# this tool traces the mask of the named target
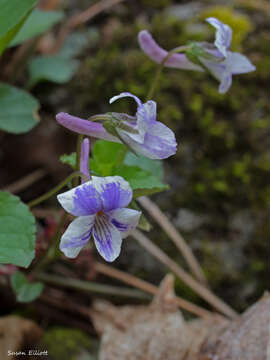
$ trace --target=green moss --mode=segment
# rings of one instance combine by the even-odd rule
[[[76,360],[79,354],[85,352],[92,352],[96,346],[95,341],[90,340],[90,336],[80,330],[61,327],[54,327],[46,331],[41,340],[41,346],[47,350],[50,355],[50,359],[55,360],[63,359]]]

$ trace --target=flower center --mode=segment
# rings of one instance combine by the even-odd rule
[[[97,212],[97,214],[98,216],[102,216],[103,214],[103,210],[102,212],[101,210]]]

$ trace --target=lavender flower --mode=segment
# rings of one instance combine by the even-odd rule
[[[93,176],[90,181],[57,196],[58,200],[64,209],[71,214],[77,217],[69,226],[61,238],[60,248],[68,258],[75,258],[83,247],[87,244],[92,236],[94,240],[97,250],[104,259],[111,262],[119,256],[123,237],[124,238],[137,226],[141,212],[131,209],[126,208],[132,198],[132,190],[129,185],[122,177],[116,176],[102,178]]]
[[[82,143],[81,148],[80,168],[80,172],[86,176],[89,180],[91,177],[89,171],[89,156],[90,144],[89,139],[85,138]],[[84,182],[83,180],[82,178],[82,182]]]
[[[112,133],[108,133],[102,124],[78,118],[65,113],[60,113],[55,117],[60,124],[73,131],[93,137],[100,138],[116,142],[122,142],[136,153],[143,155],[151,159],[164,159],[176,153],[177,145],[174,133],[166,126],[163,123],[156,121],[156,102],[152,101],[148,101],[143,104],[139,98],[128,92],[124,92],[110,99],[110,104],[118,99],[124,97],[133,97],[137,104],[137,111],[135,117],[124,114],[114,113],[105,115],[108,119],[112,119],[109,126],[113,129]]]
[[[223,93],[227,92],[231,85],[232,81],[232,75],[247,73],[256,70],[255,66],[243,55],[229,50],[232,38],[232,29],[227,25],[215,18],[209,18],[205,20],[216,28],[216,35],[214,44],[204,43],[195,43],[197,53],[192,53],[192,45],[190,48],[191,50],[190,55],[196,58],[196,64],[189,60],[191,57],[184,54],[174,54],[165,62],[164,66],[183,69],[203,71],[207,69],[216,79],[220,81],[219,92]],[[141,48],[152,60],[158,63],[162,62],[168,54],[168,52],[160,47],[145,29],[138,34],[138,40]]]

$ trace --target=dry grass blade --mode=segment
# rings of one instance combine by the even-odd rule
[[[73,29],[79,25],[88,21],[97,15],[117,4],[124,1],[125,0],[101,0],[84,11],[71,17],[63,26],[59,33],[58,38],[54,47],[53,52],[58,52],[61,47],[66,37],[70,34]]]
[[[218,311],[227,316],[231,318],[235,318],[238,314],[230,307],[215,295],[207,288],[201,284],[192,277],[185,271],[175,262],[171,259],[158,247],[154,244],[142,233],[138,230],[134,230],[132,234],[133,237],[148,251],[161,262],[164,264],[174,273],[187,285],[192,289],[205,300],[210,304]]]
[[[185,259],[195,277],[202,283],[207,284],[207,281],[201,268],[191,249],[186,243],[184,239],[174,226],[160,209],[160,208],[147,197],[142,197],[138,199],[139,203],[143,206],[160,226],[166,233],[174,243],[180,251]]]
[[[47,173],[46,171],[42,169],[38,169],[15,182],[7,186],[3,189],[0,191],[6,191],[16,194],[14,193],[18,193],[23,190],[30,186],[45,176]]]
[[[114,278],[124,282],[124,283],[128,284],[137,288],[153,295],[157,294],[160,289],[152,284],[138,278],[129,274],[125,273],[110,266],[100,263],[95,263],[95,269],[96,271],[112,278]],[[210,312],[194,304],[179,297],[175,297],[175,301],[179,307],[193,314],[203,318],[208,318],[214,315]]]

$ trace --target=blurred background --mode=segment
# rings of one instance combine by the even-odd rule
[[[129,91],[144,100],[157,67],[139,48],[136,36],[141,29],[148,29],[161,46],[168,49],[193,41],[214,41],[214,32],[204,19],[212,15],[233,28],[233,50],[244,53],[258,67],[255,72],[234,77],[231,89],[224,96],[217,93],[218,83],[207,74],[173,69],[163,69],[159,89],[154,98],[158,105],[158,119],[175,131],[180,146],[177,154],[164,162],[165,181],[170,185],[170,190],[152,197],[185,238],[199,261],[214,292],[238,311],[244,310],[269,288],[270,264],[269,260],[270,246],[270,186],[269,182],[270,164],[270,104],[269,100],[270,60],[270,3],[265,0],[198,1],[146,0],[123,1],[87,20],[77,17],[96,2],[87,0],[44,0],[39,3],[44,11],[64,12],[58,21],[48,31],[6,51],[1,60],[1,80],[29,90],[40,102],[39,123],[29,133],[17,135],[0,131],[0,187],[5,188],[28,175],[34,179],[28,187],[15,187],[15,191],[26,203],[48,190],[70,173],[70,168],[59,161],[59,156],[75,151],[76,136],[56,123],[55,116],[60,110],[86,119],[93,114],[111,111],[134,113],[135,107],[132,102],[124,101],[109,107],[109,98],[123,91]],[[124,242],[122,251],[114,266],[157,285],[168,271],[132,239]],[[44,327],[65,326],[68,333],[74,327],[94,336],[94,332],[85,320],[80,322],[76,315],[68,320],[61,310],[40,301],[33,307],[16,307],[9,296],[1,293],[1,314],[17,311],[42,320]],[[55,225],[54,215],[60,209],[53,198],[35,209],[38,219],[38,237],[41,251],[47,244]],[[69,272],[81,279],[88,279],[118,284],[113,280],[96,275],[91,266],[92,257],[97,255],[91,251],[74,261],[65,260]],[[156,223],[148,219],[154,226],[148,236],[177,262],[185,267],[182,257]],[[208,306],[180,281],[176,279],[176,294],[203,306]],[[36,58],[61,56],[67,60],[63,63],[39,63]],[[77,292],[66,292],[74,301],[88,303],[92,296],[82,299]],[[128,303],[129,300],[115,297],[115,303]],[[58,329],[53,327],[51,336],[55,338],[64,334],[52,333]],[[66,26],[70,18],[77,21]],[[37,73],[37,67],[44,70],[41,74]],[[59,354],[52,358],[59,359]]]

